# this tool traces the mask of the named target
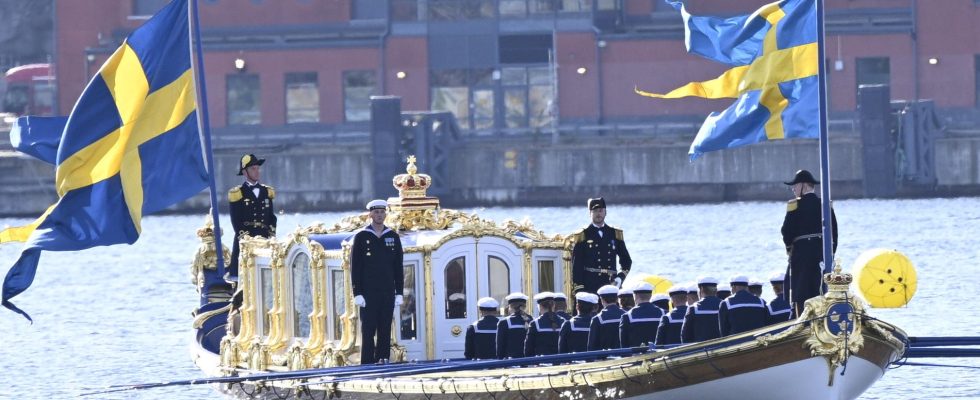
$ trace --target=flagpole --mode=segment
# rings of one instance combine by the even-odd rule
[[[205,285],[202,292],[202,306],[206,299],[207,290],[216,283],[221,283],[225,273],[218,208],[212,147],[209,115],[208,110],[205,73],[199,23],[198,0],[190,0],[189,7],[192,14],[192,38],[196,59],[195,63],[196,67],[195,80],[198,87],[199,98],[198,103],[200,131],[203,137],[204,145],[204,152],[208,174],[210,197],[210,206],[214,237],[217,266],[213,278],[209,279],[209,274],[205,274]]]
[[[817,33],[818,53],[818,114],[821,186],[822,209],[822,229],[824,270],[825,274],[833,269],[833,257],[831,199],[831,182],[829,168],[829,142],[827,126],[827,105],[825,47],[824,12],[824,0],[816,0]]]

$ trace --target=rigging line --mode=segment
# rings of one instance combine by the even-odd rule
[[[400,400],[400,398],[401,394],[396,393],[393,388],[392,379],[387,379],[389,390],[396,400]]]
[[[527,398],[523,393],[520,386],[521,379],[519,378],[516,379],[517,389],[523,400],[527,400]]]
[[[709,348],[707,347],[704,348],[704,352],[706,359],[706,360],[711,367],[715,370],[723,377],[727,376],[724,372],[715,365],[711,358],[709,352],[708,354]]]
[[[687,379],[686,375],[682,376],[679,375],[675,372],[673,370],[670,366],[668,362],[668,356],[667,358],[666,356],[662,358],[664,364],[667,371],[676,378],[681,380],[686,383]]]
[[[291,389],[286,389],[286,391],[285,395],[280,395],[277,389],[277,386],[273,384],[274,385],[270,385],[272,393],[278,398],[278,399],[283,400],[289,397],[292,393]]]
[[[634,383],[640,384],[643,383],[639,381],[630,376],[625,370],[625,366],[624,365],[620,365],[619,367],[621,371],[622,374],[630,381]]]
[[[458,389],[455,383],[455,378],[451,378],[450,381],[454,390],[454,392],[460,400],[463,400],[463,396],[460,395],[458,391]]]
[[[426,398],[427,400],[431,400],[431,397],[432,395],[427,394],[425,390],[425,383],[423,379],[418,379],[419,384],[421,385],[421,389],[423,394]]]

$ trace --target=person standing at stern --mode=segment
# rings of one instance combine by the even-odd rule
[[[252,154],[244,154],[240,160],[239,177],[244,175],[245,180],[241,185],[231,188],[228,193],[230,217],[234,233],[232,255],[227,275],[233,280],[237,278],[240,251],[239,240],[241,236],[247,235],[257,237],[271,238],[275,236],[277,218],[274,212],[274,204],[275,192],[273,187],[259,183],[261,173],[260,166],[264,164],[265,159],[261,159]]]
[[[786,275],[786,289],[789,294],[788,298],[795,312],[795,316],[799,316],[805,301],[822,293],[822,269],[820,265],[823,260],[822,217],[821,202],[814,189],[819,183],[808,170],[798,170],[792,181],[783,183],[790,186],[795,198],[789,201],[781,230],[782,237],[789,257],[789,263]],[[836,252],[838,233],[836,217],[831,207],[833,253]]]

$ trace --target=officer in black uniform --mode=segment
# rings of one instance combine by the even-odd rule
[[[790,186],[795,198],[789,201],[781,230],[782,237],[789,257],[789,264],[787,270],[789,300],[797,317],[802,311],[803,303],[808,299],[822,294],[822,270],[819,264],[823,261],[822,220],[821,200],[814,191],[814,186],[819,184],[808,170],[798,170],[792,181],[784,183]],[[831,208],[833,252],[836,252],[838,233],[836,217]]]
[[[789,303],[786,299],[783,289],[785,274],[781,272],[775,272],[769,276],[769,279],[776,297],[768,303],[768,324],[774,324],[792,319],[793,314]]]
[[[471,360],[478,359],[496,359],[496,332],[499,319],[497,316],[499,303],[491,297],[485,297],[478,300],[477,304],[479,309],[480,319],[470,325],[467,329],[465,337],[464,357]]]
[[[623,315],[620,322],[620,340],[622,348],[654,344],[661,319],[664,315],[664,311],[650,302],[654,286],[647,282],[640,282],[632,289],[635,299],[635,306]]]
[[[698,281],[700,300],[693,305],[688,307],[682,328],[682,339],[683,343],[688,343],[699,342],[720,337],[718,317],[718,312],[720,301],[716,295],[717,279],[710,277],[701,277]]]
[[[354,297],[354,304],[360,307],[361,333],[361,365],[386,362],[390,356],[391,329],[394,309],[402,304],[404,284],[403,255],[402,245],[398,233],[383,225],[386,215],[387,203],[382,200],[373,200],[367,204],[371,224],[357,232],[351,240],[351,280]]]
[[[567,313],[567,297],[564,293],[558,292],[554,292],[555,309],[555,313],[559,316],[566,320],[571,319],[571,315]]]
[[[620,307],[617,301],[618,287],[611,285],[606,285],[599,288],[598,292],[603,308],[597,315],[593,317],[590,326],[590,331],[588,341],[588,351],[621,348],[619,333],[619,325],[624,312]]]
[[[539,317],[533,320],[529,325],[524,345],[524,352],[525,357],[558,354],[559,335],[562,325],[566,321],[554,312],[554,293],[548,292],[543,292],[534,296],[534,299],[538,305],[539,309]]]
[[[584,291],[595,294],[601,286],[615,283],[619,287],[629,272],[632,262],[623,239],[623,231],[612,227],[605,224],[606,206],[604,199],[600,198],[589,199],[587,204],[590,211],[592,223],[585,228],[577,232],[573,236],[574,245],[572,258],[573,292]],[[616,268],[617,256],[621,267],[618,273]]]
[[[239,239],[242,235],[256,236],[268,238],[275,236],[277,218],[274,212],[273,201],[276,195],[273,187],[259,183],[260,175],[260,166],[265,163],[265,159],[259,159],[253,154],[246,154],[240,160],[239,176],[245,175],[245,181],[239,186],[234,187],[229,190],[228,197],[230,205],[230,216],[235,235],[233,240],[232,257],[228,271],[230,277],[236,278],[238,274],[239,252],[240,252]]]
[[[655,344],[658,345],[665,345],[680,344],[682,327],[687,309],[687,286],[675,285],[667,290],[673,304],[673,308],[670,312],[663,316],[659,324]]]
[[[530,316],[524,312],[528,298],[527,296],[521,293],[512,293],[505,297],[510,311],[510,315],[500,319],[497,325],[496,336],[496,355],[498,359],[515,358],[524,357],[524,343],[526,338],[528,326],[531,320]]]
[[[744,274],[730,278],[730,282],[733,292],[731,296],[721,302],[718,313],[721,336],[726,336],[748,331],[762,327],[767,324],[768,314],[764,300],[752,294],[748,290],[749,279]]]
[[[590,328],[595,309],[598,305],[599,301],[598,296],[591,293],[579,292],[575,294],[577,309],[577,314],[563,324],[559,336],[559,352],[562,353],[582,352],[587,351]]]

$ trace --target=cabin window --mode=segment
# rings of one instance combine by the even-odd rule
[[[552,292],[556,290],[555,279],[555,262],[552,260],[538,260],[538,293],[546,291]]]
[[[257,125],[261,123],[260,97],[260,90],[259,77],[257,74],[235,73],[226,76],[227,94],[227,117],[228,125]]]
[[[417,317],[416,284],[415,264],[404,264],[404,282],[403,303],[400,309],[400,328],[402,340],[415,340],[417,335],[417,328],[418,324]]]
[[[286,115],[286,121],[288,124],[299,123],[318,123],[320,106],[319,99],[317,72],[302,72],[300,73],[288,73],[285,75]]]
[[[370,121],[370,96],[375,93],[376,79],[374,70],[357,70],[355,71],[347,71],[343,72],[345,119],[348,122],[363,121]]]
[[[341,338],[342,334],[342,317],[345,313],[346,309],[346,296],[343,270],[331,270],[331,276],[333,299],[333,337],[335,340]]]
[[[499,303],[504,304],[503,300],[505,296],[510,293],[510,274],[508,265],[500,258],[491,255],[488,259],[488,276],[490,296],[497,300]]]
[[[463,319],[467,318],[467,303],[466,288],[465,261],[465,257],[458,257],[449,262],[445,269],[446,303],[446,319]]]
[[[310,259],[308,255],[304,253],[299,253],[294,259],[292,265],[293,312],[293,335],[297,337],[310,337],[310,321],[309,317],[313,310],[313,306],[312,289],[310,279]]]
[[[274,292],[273,285],[272,270],[267,267],[260,268],[260,280],[262,300],[261,306],[262,326],[262,335],[267,336],[270,332],[270,312],[274,305]]]

